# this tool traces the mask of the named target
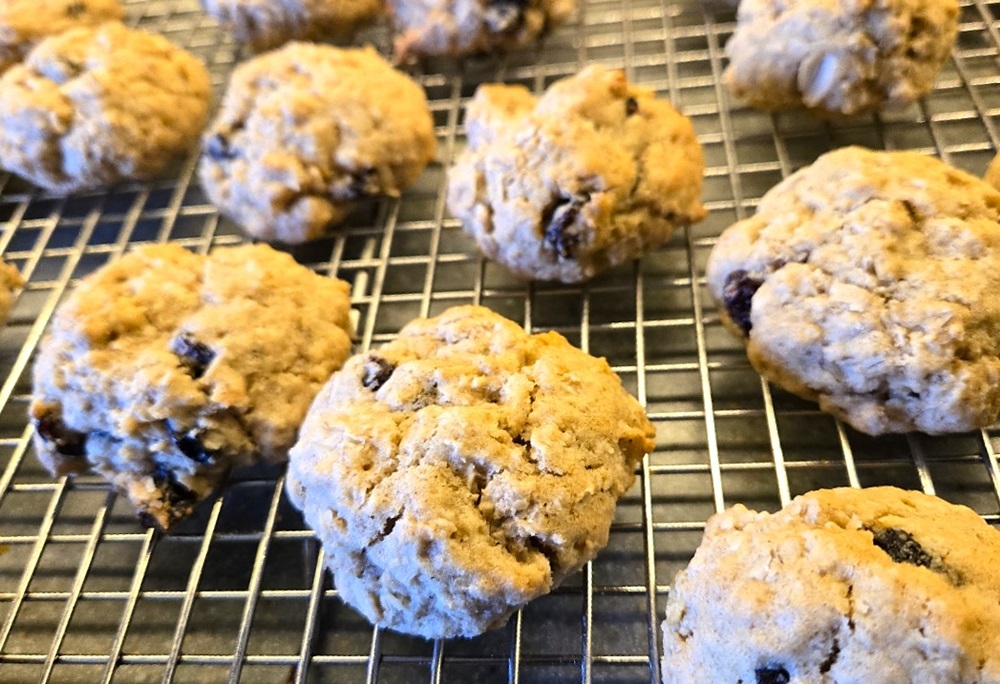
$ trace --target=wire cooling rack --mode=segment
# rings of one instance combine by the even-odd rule
[[[300,262],[351,282],[354,308],[359,312],[358,350],[388,340],[409,319],[462,303],[483,303],[534,330],[555,329],[592,354],[605,356],[647,408],[658,429],[657,450],[642,463],[635,486],[620,504],[608,549],[554,593],[530,604],[504,628],[472,640],[431,642],[373,629],[337,598],[312,535],[283,496],[280,468],[238,473],[225,493],[167,536],[139,527],[128,504],[93,477],[52,480],[36,462],[26,421],[32,355],[56,304],[78,279],[138,243],[171,240],[200,251],[241,241],[238,229],[218,217],[193,178],[194,154],[174,167],[161,181],[66,199],[47,197],[15,178],[0,175],[0,249],[29,280],[0,336],[0,544],[8,548],[0,557],[0,682],[108,682],[659,682],[659,625],[671,579],[696,549],[706,517],[735,502],[774,510],[794,495],[820,486],[892,484],[929,491],[970,506],[995,525],[1000,495],[997,429],[942,439],[916,435],[873,439],[854,433],[808,404],[767,385],[749,368],[740,343],[723,330],[703,284],[703,264],[716,235],[730,223],[751,213],[760,196],[779,179],[828,150],[846,144],[924,150],[978,175],[997,149],[1000,108],[1000,2],[963,1],[960,37],[933,93],[902,114],[825,124],[801,114],[768,115],[741,107],[720,84],[724,44],[734,27],[732,11],[688,0],[592,0],[541,46],[498,58],[428,62],[413,71],[431,99],[440,145],[439,159],[402,199],[363,206],[335,236],[294,251]],[[707,158],[705,200],[713,214],[652,255],[578,287],[522,283],[480,258],[444,207],[447,165],[463,144],[462,107],[481,81],[520,82],[537,91],[591,61],[625,68],[631,78],[657,89],[693,119]],[[191,0],[129,2],[128,22],[159,32],[200,55],[210,66],[218,92],[240,54]],[[387,50],[384,30],[365,36]]]

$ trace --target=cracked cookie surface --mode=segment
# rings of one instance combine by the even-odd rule
[[[395,31],[395,58],[402,61],[424,56],[463,55],[510,50],[530,44],[556,26],[565,22],[574,9],[575,0],[387,0]]]
[[[217,117],[206,132],[199,174],[205,191],[221,212],[241,225],[248,234],[262,240],[299,243],[321,236],[329,226],[342,221],[361,198],[397,195],[416,180],[437,152],[433,121],[423,89],[407,75],[394,69],[371,48],[347,49],[303,43],[292,43],[243,63],[234,71]]]
[[[468,146],[449,173],[448,206],[485,255],[524,278],[579,282],[664,244],[677,226],[701,220],[707,213],[700,201],[704,168],[702,151],[690,121],[664,100],[654,99],[652,91],[627,83],[623,72],[593,65],[552,85],[539,100],[521,86],[481,85],[466,111]]]
[[[329,38],[345,38],[363,26],[377,20],[384,12],[383,0],[201,0],[206,12],[213,17],[241,43],[248,43],[253,50],[260,51],[277,47],[291,40],[321,40]]]
[[[398,338],[378,350],[351,358],[316,397],[290,456],[287,492],[322,541],[339,595],[377,625],[430,638],[470,637],[503,625],[517,608],[552,589],[606,545],[617,499],[632,485],[636,465],[653,447],[654,428],[606,362],[576,349],[557,333],[532,334],[486,308],[454,307],[435,318],[416,320],[403,328]]]
[[[33,46],[45,38],[79,26],[94,26],[107,21],[121,20],[125,13],[120,0],[4,0],[0,5],[0,73],[23,59]]]
[[[34,444],[40,460],[55,476],[94,470],[130,499],[144,518],[167,529],[224,481],[231,468],[261,461],[284,461],[311,400],[334,369],[339,368],[350,353],[348,286],[341,281],[322,277],[265,245],[218,248],[206,256],[192,254],[176,244],[142,247],[87,276],[56,312],[36,358],[30,415],[35,427]]]
[[[922,493],[886,487],[819,490],[798,497],[776,514],[759,513],[738,505],[709,519],[703,539],[689,566],[677,575],[668,598],[663,629],[663,680],[665,684],[698,682],[826,684],[996,684],[1000,677],[1000,534],[971,510]]]
[[[769,110],[801,108],[838,115],[854,115],[872,111],[903,109],[931,90],[940,68],[949,55],[957,33],[959,5],[955,0],[745,0],[739,4],[737,26],[725,49],[730,62],[723,77],[732,92],[753,106]]]
[[[855,147],[830,152],[778,184],[763,197],[754,217],[734,224],[723,233],[708,260],[705,277],[726,326],[745,339],[750,362],[765,378],[808,400],[869,435],[916,430],[932,434],[958,432],[991,425],[1000,411],[1000,250],[1000,192],[976,178],[930,157],[910,152],[877,152]]]
[[[77,28],[40,42],[25,59],[0,76],[0,166],[56,194],[102,188],[127,180],[143,180],[154,176],[173,158],[193,145],[206,119],[210,97],[210,82],[206,68],[197,58],[155,34],[133,30],[113,21],[96,28]]]

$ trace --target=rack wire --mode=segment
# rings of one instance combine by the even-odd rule
[[[703,282],[704,259],[722,228],[751,213],[761,195],[777,181],[829,149],[848,144],[923,150],[979,175],[997,150],[1000,109],[1000,2],[963,0],[957,45],[932,94],[903,113],[825,124],[802,114],[768,115],[739,105],[720,84],[724,44],[734,27],[733,11],[694,0],[586,0],[572,23],[555,31],[542,45],[503,57],[429,61],[412,71],[429,95],[440,144],[439,159],[400,200],[367,204],[331,237],[293,251],[301,263],[349,281],[358,318],[358,350],[387,341],[409,320],[460,303],[482,303],[534,330],[555,329],[594,355],[605,356],[658,425],[657,450],[642,463],[635,486],[620,503],[608,549],[555,592],[528,605],[506,627],[472,640],[432,642],[373,629],[337,598],[317,543],[282,493],[282,469],[261,467],[236,474],[227,490],[167,536],[138,526],[129,505],[93,476],[53,480],[35,460],[26,419],[32,355],[58,301],[83,276],[141,242],[176,241],[198,251],[243,240],[234,225],[220,219],[194,180],[195,152],[156,182],[68,198],[48,197],[15,178],[0,175],[0,249],[29,280],[0,336],[0,566],[0,679],[4,682],[584,682],[660,682],[658,628],[671,580],[697,547],[706,517],[736,502],[772,511],[803,491],[825,486],[890,484],[932,492],[967,505],[997,525],[1000,482],[997,428],[943,439],[914,435],[875,439],[855,433],[808,404],[764,383],[749,367],[740,344],[723,330]],[[705,151],[707,220],[681,232],[663,249],[581,286],[526,284],[481,259],[444,206],[447,167],[464,143],[462,107],[481,81],[520,82],[537,91],[593,61],[624,68],[632,79],[654,88],[692,118]],[[162,33],[205,59],[219,91],[240,54],[192,0],[130,0],[128,23]],[[384,29],[364,36],[387,50]]]

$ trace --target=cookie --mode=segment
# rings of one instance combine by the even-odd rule
[[[219,248],[203,257],[174,244],[142,247],[87,276],[57,310],[36,356],[30,416],[35,427],[34,446],[42,463],[56,476],[94,470],[130,499],[143,519],[167,529],[222,483],[232,468],[260,461],[283,462],[314,394],[350,354],[348,284],[320,276],[266,245]]]
[[[18,289],[23,286],[24,282],[23,278],[17,268],[0,260],[0,324],[4,323],[8,318],[15,294]]]
[[[120,20],[125,16],[120,0],[4,0],[0,5],[0,73],[23,59],[31,48],[45,38],[79,26],[95,26],[107,21]]]
[[[837,116],[904,108],[931,90],[940,68],[949,55],[956,36],[959,7],[958,0],[871,0],[863,2],[841,2],[837,0],[743,0],[739,5],[736,29],[725,47],[729,63],[723,78],[734,94],[752,106],[768,110],[802,108]]]
[[[396,60],[401,61],[430,56],[455,56],[512,50],[529,44],[568,19],[575,6],[575,0],[388,0],[389,14],[396,32],[394,44]]]
[[[1000,249],[1000,193],[981,180],[930,157],[910,152],[877,152],[852,146],[829,153],[772,188],[760,202],[755,216],[729,227],[712,250],[707,265],[707,284],[726,326],[746,340],[750,362],[765,378],[811,401],[863,432],[874,435],[915,430],[932,434],[959,432],[991,425],[1000,411]]]
[[[385,62],[372,48],[346,49],[303,43],[291,43],[280,50],[261,55],[240,65],[234,72],[217,117],[205,135],[199,173],[204,190],[223,214],[241,225],[249,235],[262,240],[300,243],[323,235],[329,225],[343,221],[359,199],[383,195],[395,197],[416,180],[437,152],[433,120],[423,90],[417,83]]]
[[[738,505],[709,519],[702,542],[687,568],[677,576],[669,594],[663,626],[663,684],[701,682],[760,684],[818,683],[915,684],[986,684],[1000,681],[1000,534],[971,510],[925,494],[886,487],[859,490],[846,488],[814,491],[797,498],[776,514],[758,513]]]
[[[707,212],[700,201],[704,167],[703,155],[690,120],[675,111],[667,101],[656,99],[650,90],[629,84],[621,71],[595,65],[554,84],[537,100],[522,86],[482,85],[468,106],[465,121],[469,145],[449,174],[448,206],[485,255],[523,278],[579,282],[664,244],[677,226],[701,220]]]
[[[201,0],[205,11],[219,22],[238,42],[248,44],[255,52],[277,47],[291,40],[322,40],[328,38],[345,38],[363,26],[377,20],[384,12],[383,0]]]
[[[556,586],[606,545],[617,499],[632,485],[636,463],[654,447],[654,428],[605,361],[576,349],[555,332],[531,335],[512,322],[482,307],[452,307],[436,318],[415,320],[403,328],[397,339],[374,352],[352,357],[316,397],[291,454],[286,491],[322,541],[339,596],[377,625],[427,638],[470,637],[503,625],[515,610]]]
[[[96,28],[77,28],[40,42],[21,63],[0,76],[0,166],[56,194],[103,188],[125,180],[145,180],[155,175],[174,157],[192,146],[206,119],[210,96],[210,80],[203,63],[158,35],[129,29],[118,23],[108,23]]]

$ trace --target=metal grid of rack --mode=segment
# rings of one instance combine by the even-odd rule
[[[32,354],[57,303],[78,279],[138,243],[171,240],[201,251],[242,240],[236,227],[219,218],[192,177],[196,155],[178,163],[161,181],[71,198],[47,197],[15,178],[0,175],[0,249],[29,280],[0,336],[0,541],[0,676],[3,682],[659,682],[658,628],[671,579],[695,551],[706,517],[734,502],[774,510],[796,494],[821,486],[893,484],[937,493],[998,523],[1000,429],[940,439],[917,435],[874,439],[859,435],[801,401],[763,383],[746,362],[740,343],[724,331],[703,286],[703,264],[716,235],[728,224],[751,213],[759,197],[779,179],[830,149],[847,144],[923,150],[979,174],[997,149],[1000,111],[1000,2],[963,0],[959,39],[933,93],[903,113],[835,123],[821,123],[803,114],[768,115],[742,107],[720,86],[724,44],[734,25],[733,11],[694,0],[590,0],[542,45],[503,57],[425,63],[411,72],[428,90],[440,144],[439,159],[402,199],[363,206],[334,236],[293,251],[302,263],[350,282],[359,319],[357,349],[388,340],[406,321],[461,303],[481,302],[535,330],[555,329],[592,354],[605,356],[647,408],[658,429],[658,448],[641,464],[636,485],[620,504],[608,549],[555,592],[528,605],[507,627],[468,641],[430,642],[375,630],[338,600],[312,535],[282,495],[282,471],[272,467],[237,473],[227,490],[169,536],[139,527],[128,505],[95,477],[53,480],[35,461],[26,418]],[[446,168],[463,143],[462,106],[481,81],[521,82],[536,91],[592,61],[625,68],[631,78],[656,89],[693,119],[707,157],[705,200],[713,214],[650,256],[577,287],[522,283],[480,258],[444,207]],[[219,90],[240,53],[191,0],[130,0],[128,23],[163,33],[207,61]],[[377,29],[364,37],[387,49],[387,35]]]

